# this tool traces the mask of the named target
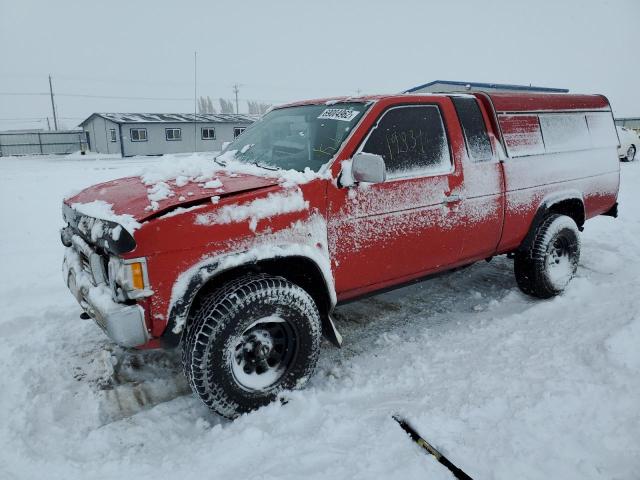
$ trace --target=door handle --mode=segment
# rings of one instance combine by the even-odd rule
[[[463,200],[463,197],[459,195],[454,194],[452,195],[445,195],[443,198],[442,203],[447,205],[459,202]]]

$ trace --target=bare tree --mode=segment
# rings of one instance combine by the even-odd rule
[[[264,115],[272,105],[267,103],[262,103],[258,101],[254,100],[247,100],[248,108],[248,113],[253,114]]]
[[[219,99],[220,105],[220,112],[223,113],[234,113],[234,106],[232,101],[227,99],[221,98]]]
[[[200,96],[197,101],[198,109],[199,113],[208,114],[212,114],[216,113],[216,109],[214,108],[212,99],[208,96],[204,97],[205,96]]]
[[[207,105],[206,98],[202,96],[199,96],[197,100],[197,109],[199,113],[211,113],[207,111]]]

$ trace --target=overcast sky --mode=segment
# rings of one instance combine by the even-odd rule
[[[48,75],[52,74],[58,114],[65,127],[72,127],[93,112],[193,112],[194,85],[193,52],[198,51],[198,94],[233,98],[232,84],[240,83],[240,112],[246,111],[247,98],[271,103],[344,94],[397,92],[435,79],[526,84],[568,88],[575,92],[604,93],[609,97],[617,116],[640,116],[640,0],[537,0],[339,1],[134,1],[68,1],[0,0],[0,130],[15,128],[46,128],[46,116],[52,117],[49,96],[39,94],[48,92]]]

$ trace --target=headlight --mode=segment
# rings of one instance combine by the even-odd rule
[[[117,299],[134,299],[151,295],[152,293],[149,287],[146,260],[145,258],[138,258],[125,260],[112,256],[109,260],[108,268],[109,284]]]

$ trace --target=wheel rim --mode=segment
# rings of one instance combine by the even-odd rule
[[[634,146],[630,146],[627,152],[627,158],[630,162],[631,161],[634,159],[635,154],[635,150]]]
[[[545,264],[548,278],[556,289],[563,289],[569,282],[575,273],[576,267],[576,248],[575,243],[563,236],[557,236],[548,246],[545,259]]]
[[[250,391],[263,391],[275,386],[282,380],[292,363],[295,355],[297,335],[292,325],[287,321],[277,316],[268,316],[255,321],[241,333],[233,345],[231,352],[231,369],[234,377],[239,386]]]

